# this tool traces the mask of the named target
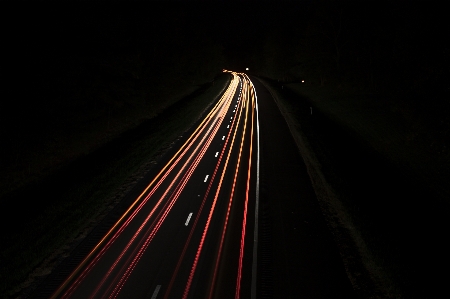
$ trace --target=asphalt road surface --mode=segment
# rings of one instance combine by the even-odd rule
[[[352,298],[353,293],[340,258],[321,214],[304,166],[284,120],[267,90],[256,80],[245,75],[229,72],[233,78],[225,93],[182,145],[146,183],[116,219],[53,289],[51,298],[308,298]]]
[[[260,81],[256,78],[251,78],[256,90],[259,104],[260,136],[260,185],[259,200],[260,204],[259,231],[260,236],[258,250],[261,256],[258,260],[258,298],[355,298],[355,294],[347,275],[336,245],[328,228],[313,189],[304,163],[287,125],[271,95]]]

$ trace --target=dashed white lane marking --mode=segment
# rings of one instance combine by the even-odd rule
[[[226,127],[229,128],[229,125]]]
[[[235,112],[235,110],[232,111]]]
[[[223,136],[222,139],[223,141],[225,138],[225,136]]]
[[[220,152],[216,152],[215,157],[217,157],[219,153]]]
[[[233,117],[230,118],[233,119]]]
[[[206,175],[205,180],[204,178],[204,182],[206,182],[209,176],[210,175]]]
[[[150,298],[152,299],[156,299],[161,286],[162,285],[157,285],[154,292],[153,293],[152,297]]]
[[[188,225],[193,213],[191,212],[188,216],[188,217],[185,223],[185,226],[189,226]]]

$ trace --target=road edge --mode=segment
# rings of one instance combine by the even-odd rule
[[[328,227],[338,248],[348,277],[355,291],[360,297],[367,298],[393,298],[389,290],[389,284],[385,280],[382,269],[373,264],[373,260],[367,246],[364,241],[359,232],[353,224],[350,215],[341,202],[337,193],[328,182],[321,170],[321,165],[307,139],[296,122],[291,112],[283,105],[277,92],[270,84],[263,79],[256,77],[266,88],[269,92],[283,117],[296,144],[300,154],[306,166],[312,185]]]

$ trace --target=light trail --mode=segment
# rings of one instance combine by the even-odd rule
[[[198,223],[201,213],[202,212],[213,183],[220,166],[230,138],[231,133],[235,125],[235,121],[233,121],[229,132],[224,144],[214,171],[207,189],[199,210],[195,219],[188,237],[185,243],[182,253],[181,253],[176,267],[173,274],[164,298],[168,299],[171,290],[180,267],[184,260],[185,255],[196,227]],[[234,132],[229,150],[222,174],[221,181],[225,172],[234,142],[237,131],[234,130]],[[219,192],[221,188],[221,182],[216,191]],[[236,127],[239,126],[239,117]]]
[[[233,201],[234,194],[240,161],[244,137],[241,142],[240,150],[238,160],[234,177],[231,192],[229,199],[228,205],[224,223],[220,240],[220,243],[215,263],[212,280],[208,298],[212,298],[219,265],[221,255],[226,231],[227,231],[229,216],[231,208]],[[243,136],[245,133],[245,123],[244,125]],[[248,109],[246,109],[246,117],[247,115]],[[240,116],[242,114],[239,114],[239,118]],[[245,90],[244,93],[245,95]],[[246,124],[246,119],[245,122]]]
[[[256,114],[256,135],[257,141],[256,172],[256,177],[255,200],[255,214],[254,231],[253,238],[252,271],[250,297],[252,299],[256,299],[257,270],[257,253],[258,245],[259,207],[259,188],[260,180],[259,182],[260,162],[260,153],[259,130],[259,118],[258,99],[256,91],[252,82],[249,79],[252,89]],[[247,79],[249,77],[246,75]]]
[[[251,167],[252,157],[253,135],[254,113],[252,113],[250,140],[250,152],[248,164],[247,180],[246,189],[246,194],[244,206],[244,213],[242,225],[242,230],[240,250],[239,262],[237,278],[235,299],[240,299],[240,290],[242,275],[242,265],[244,253],[245,239],[247,220],[247,211],[249,198],[250,186]],[[252,96],[252,109],[254,102]]]
[[[212,207],[211,207],[205,227],[203,231],[202,237],[198,247],[197,251],[186,286],[183,295],[183,299],[186,299],[188,295],[197,266],[199,258],[203,248],[204,243],[211,221],[211,219],[214,213],[220,190],[220,186],[221,186],[225,175],[225,171],[223,171],[219,182],[219,186],[217,190],[214,198]],[[231,154],[231,150],[229,150],[227,158],[225,164],[224,169],[226,169],[228,164],[229,158]],[[236,134],[236,129],[233,137],[232,142],[230,147],[232,148],[233,146]],[[239,114],[238,125],[242,114]],[[245,117],[245,123],[247,119],[247,114]],[[241,153],[242,147],[242,142],[240,151]],[[238,172],[238,166],[235,171]],[[244,133],[245,131],[245,125],[244,126]],[[234,183],[233,188],[234,190]],[[240,158],[240,152],[239,155]]]
[[[116,297],[120,291],[133,270],[139,261],[155,235],[177,200],[184,187],[188,182],[193,172],[203,157],[205,153],[215,136],[223,119],[222,117],[218,117],[218,121],[214,124],[214,128],[211,134],[208,130],[194,152],[196,152],[198,147],[202,144],[203,146],[201,152],[196,157],[193,163],[189,167],[188,172],[184,176],[179,186],[182,186],[176,188],[177,191],[170,201],[168,207],[164,209],[163,216],[158,221],[152,232],[143,245],[137,247],[139,250],[135,257],[129,265],[124,274],[119,274],[115,277],[120,277],[119,283],[117,283],[109,298],[116,298]],[[175,181],[175,179],[164,193],[160,200],[161,201],[168,193]],[[151,215],[150,214],[141,226],[142,227],[146,224]],[[188,161],[184,164],[183,168],[188,164],[193,155],[192,154]],[[207,136],[207,142],[203,143],[203,141]],[[177,175],[177,178],[182,172],[181,170]],[[204,182],[208,179],[208,175],[207,175]],[[140,231],[140,230],[134,235],[136,236]],[[134,236],[130,243],[134,240]]]
[[[231,83],[228,87],[224,94],[202,121],[187,140],[169,161],[141,193],[119,219],[91,251],[53,294],[52,293],[51,299],[59,297],[62,292],[68,287],[69,288],[62,297],[65,298],[69,296],[87,274],[106,250],[131,221],[137,213],[137,211],[129,215],[147,192],[156,183],[156,189],[167,176],[177,163],[172,164],[173,160],[179,161],[200,135],[201,131],[205,128],[207,122],[211,120],[212,115],[217,115],[219,110],[222,110],[225,102],[230,101],[238,83],[237,75],[233,75]],[[141,208],[147,201],[151,194],[146,197],[139,207]],[[100,249],[104,249],[96,257],[92,263],[92,260]],[[90,267],[84,269],[85,267],[91,260]],[[116,232],[112,239],[107,243],[108,239]],[[125,224],[118,229],[122,222],[125,221]],[[170,169],[167,172],[168,165],[172,165]],[[78,274],[83,270],[81,276]],[[183,152],[183,156],[179,154]]]
[[[187,298],[194,289],[193,282],[200,275],[210,274],[211,278],[206,285],[205,293],[209,299],[213,297],[222,269],[230,269],[236,273],[235,281],[220,287],[234,288],[235,299],[241,298],[243,276],[251,272],[251,293],[253,298],[256,279],[257,216],[259,187],[259,133],[258,106],[255,88],[248,75],[230,72],[232,78],[227,89],[188,138],[127,209],[76,268],[52,295],[50,299],[57,298],[81,297],[88,298],[113,298],[130,296],[125,290],[136,283],[134,271],[146,252],[154,252],[159,240],[155,236],[168,229],[169,214],[177,215],[178,227],[190,227],[178,242],[184,242],[177,251],[177,263],[167,270],[171,281],[152,281],[154,289],[146,291],[147,297],[155,298],[163,294],[166,299],[171,298],[171,291],[177,286],[185,286],[181,298]],[[256,203],[253,252],[247,251],[250,245],[244,243],[249,229],[248,215],[255,192]],[[201,180],[207,184],[202,184],[203,191],[195,191],[195,200],[186,206],[186,193],[188,184],[200,184]],[[199,262],[210,248],[214,248],[211,267],[199,266]],[[248,254],[253,255],[252,271],[244,271],[244,257]],[[229,234],[239,233],[236,229],[240,230],[240,240],[229,245]],[[256,192],[252,183],[255,172],[253,162],[256,162]],[[175,211],[174,206],[185,207],[184,214]],[[232,267],[224,267],[231,256],[233,260]],[[187,263],[190,267],[180,272],[181,266]],[[197,194],[204,197],[201,202],[197,201]],[[100,275],[98,264],[105,269]],[[211,225],[212,221],[217,218],[221,221]],[[115,256],[110,253],[112,249],[117,252]],[[235,253],[228,253],[225,247]],[[255,148],[257,153],[254,158]]]
[[[131,273],[137,263],[140,259],[144,252],[143,247],[147,248],[160,226],[167,216],[184,187],[209,146],[217,131],[221,123],[216,123],[215,128],[211,135],[204,135],[204,137],[208,137],[208,142],[204,144],[202,150],[193,163],[189,164],[189,162],[196,151],[196,149],[188,160],[183,166],[183,169],[189,165],[188,171],[183,177],[183,178],[176,189],[176,193],[172,193],[171,200],[169,200],[164,208],[156,218],[157,222],[152,224],[149,229],[154,227],[152,232],[143,245],[138,246],[139,250],[138,255],[133,254],[135,257],[130,265],[125,272],[125,274],[121,274],[123,271],[116,275],[121,278],[112,293],[119,292],[124,283]],[[96,290],[98,290],[125,254],[142,230],[144,228],[159,205],[169,192],[176,181],[177,177],[181,175],[182,172],[178,172],[177,176],[171,183],[164,193],[160,198],[158,202],[151,212],[144,221],[134,235],[111,268],[103,279],[101,283]],[[91,298],[95,296],[96,292],[91,296]],[[202,144],[200,143],[197,148]],[[161,213],[163,213],[161,217]]]
[[[224,100],[230,97],[230,95],[234,90],[238,82],[237,83],[236,75],[233,75],[233,79],[224,94],[203,120],[197,127],[191,135],[181,147],[169,161],[161,170],[142,192],[105,235],[74,270],[64,281],[52,295],[50,298],[53,299],[59,297],[62,292],[69,286],[73,289],[72,281],[76,278],[86,265],[102,247],[116,230],[119,226],[126,218],[136,205],[140,202],[142,198],[161,176],[182,151],[188,146],[192,145],[192,139],[198,137],[197,133],[198,133],[206,122],[210,119],[211,115],[215,113],[218,107],[223,104]],[[65,298],[68,292],[62,297]],[[76,285],[80,282],[75,282]]]
[[[196,139],[200,136],[201,130],[207,128],[205,120],[197,129],[188,140],[192,140],[188,145],[187,142],[183,145],[184,148],[183,152],[179,155],[177,159],[163,176],[150,193],[131,215],[114,235],[91,262],[77,279],[66,292],[63,296],[63,298],[69,297],[74,290],[84,278],[112,244],[129,224],[147,202],[151,196],[162,183],[163,181],[170,173],[187,152],[194,143]],[[113,227],[94,249],[91,253],[100,245],[112,231],[112,229],[116,227],[124,217],[132,208],[142,196],[145,193],[142,193],[138,198]],[[200,145],[206,137],[214,124],[213,122],[208,128],[200,142],[201,142],[194,151],[194,154]],[[213,111],[209,113],[205,119],[211,120],[211,113],[223,110],[223,106],[220,110],[217,109],[223,105],[216,105]],[[151,214],[153,213],[162,201],[163,197],[162,196],[157,203]],[[91,257],[90,253],[88,256],[74,272],[75,272],[84,264],[87,259]],[[181,150],[181,148],[164,168],[165,169]],[[156,178],[155,178],[144,191],[148,191],[149,187],[155,182]],[[223,99],[230,100],[230,95],[221,98]],[[174,180],[166,191],[167,193],[174,182]],[[224,103],[224,101],[220,101],[219,103]],[[67,278],[70,279],[73,274]],[[162,170],[158,175],[159,176],[161,174]],[[65,285],[63,284],[60,289]],[[193,155],[191,155],[190,160]]]

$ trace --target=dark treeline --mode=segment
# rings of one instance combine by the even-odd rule
[[[345,259],[352,260],[349,248],[357,249],[359,254],[374,257],[365,260],[361,257],[361,264],[371,273],[381,270],[386,281],[378,285],[384,294],[379,298],[413,298],[436,297],[439,291],[434,291],[441,277],[435,268],[445,259],[447,248],[441,242],[440,235],[444,234],[442,219],[446,219],[448,212],[450,161],[449,149],[450,133],[450,48],[448,41],[450,27],[442,7],[423,2],[392,1],[388,3],[368,1],[316,1],[304,6],[305,12],[290,7],[277,11],[287,19],[271,26],[253,66],[255,72],[284,84],[283,94],[307,139],[313,146],[320,168],[331,187],[337,189],[338,199],[350,214],[332,212],[327,220],[350,224],[351,229],[360,232],[359,237],[354,235],[340,244]],[[370,293],[370,283],[361,283],[363,292]],[[308,108],[315,105],[315,114],[310,117]],[[320,190],[327,189],[320,186],[317,190],[320,199]],[[357,273],[349,270],[349,278]],[[340,234],[339,229],[334,229],[335,236]],[[379,297],[372,294],[363,297]]]
[[[86,101],[98,102],[89,105],[112,106],[149,104],[160,105],[161,97],[166,97],[188,86],[196,85],[211,81],[223,66],[222,48],[212,40],[204,38],[205,30],[198,31],[199,24],[192,23],[189,15],[179,11],[171,11],[170,19],[165,7],[153,7],[143,11],[138,8],[108,7],[65,7],[56,14],[44,13],[40,15],[29,9],[25,10],[14,31],[7,32],[7,50],[11,60],[7,61],[10,86],[2,92],[9,92],[9,103],[16,103],[23,108],[22,103],[28,104],[40,110],[57,110],[59,105],[67,106],[78,105]],[[51,7],[41,8],[37,11],[41,13]],[[34,109],[25,109],[37,114]]]
[[[449,32],[449,28],[441,8],[423,3],[408,4],[398,1],[379,3],[361,3],[338,1],[317,1],[302,7],[306,12],[301,13],[300,9],[286,9],[282,13],[288,21],[277,23],[268,34],[259,60],[265,62],[257,67],[260,73],[286,81],[299,81],[303,79],[310,83],[324,85],[329,84],[368,89],[400,89],[404,91],[435,88],[441,90],[448,90],[450,51],[446,41]]]
[[[215,28],[204,25],[204,20],[181,7],[172,7],[167,5],[125,6],[119,3],[109,4],[72,3],[61,5],[48,3],[31,5],[9,10],[16,20],[3,26],[2,43],[6,51],[3,55],[2,72],[6,77],[2,83],[2,103],[0,109],[0,136],[2,144],[0,155],[2,185],[13,185],[18,181],[24,182],[45,169],[49,169],[94,147],[125,130],[157,114],[177,100],[191,92],[200,85],[210,82],[220,73],[224,65],[223,47],[210,35]]]
[[[3,167],[14,167],[21,163],[29,165],[26,155],[34,151],[34,146],[45,141],[56,143],[82,128],[106,126],[104,130],[111,130],[114,122],[137,123],[158,113],[182,94],[199,85],[211,81],[224,67],[240,71],[250,66],[250,72],[286,82],[295,82],[353,90],[389,94],[398,101],[414,107],[409,109],[417,113],[424,110],[448,111],[450,49],[446,42],[450,30],[442,9],[421,3],[408,4],[397,1],[386,3],[358,3],[343,1],[299,1],[299,3],[290,2],[230,5],[148,4],[150,5],[116,3],[107,5],[103,3],[35,4],[8,10],[14,22],[4,21],[2,40],[4,47],[2,70],[7,79],[2,82],[2,106],[0,110],[0,134],[2,142],[0,157]]]
[[[386,114],[394,111],[403,119],[409,123],[415,123],[435,139],[444,144],[450,135],[450,82],[450,48],[447,41],[450,31],[442,6],[422,2],[406,3],[402,1],[383,2],[325,1],[305,2],[301,5],[284,5],[272,10],[274,16],[259,50],[254,55],[252,61],[253,71],[257,74],[288,83],[298,83],[305,79],[305,84],[337,90],[341,93],[356,94],[370,94],[375,96],[378,104],[383,106]],[[436,141],[427,141],[430,145]]]

